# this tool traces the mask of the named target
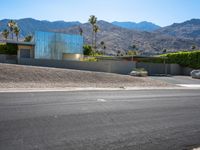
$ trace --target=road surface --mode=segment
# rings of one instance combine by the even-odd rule
[[[97,91],[53,92],[38,92],[16,93],[0,93],[0,150],[133,150],[137,149],[144,150],[185,150],[200,146],[200,90],[183,89],[181,90],[168,90],[144,90],[122,91]]]

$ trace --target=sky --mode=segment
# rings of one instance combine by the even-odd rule
[[[90,15],[94,15],[100,20],[104,20],[109,22],[116,21],[130,21],[134,22],[149,21],[161,26],[165,26],[170,25],[174,23],[178,23],[195,18],[200,19],[200,0],[0,0],[0,20],[5,18],[10,19],[32,18],[41,20],[58,21],[56,20],[73,21],[79,21],[83,23],[87,22]]]

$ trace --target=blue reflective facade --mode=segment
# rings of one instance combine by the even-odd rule
[[[48,32],[44,32],[38,31],[36,32],[35,33],[35,58],[40,59],[53,59],[62,60],[63,54],[68,54],[66,53],[73,54],[82,54],[83,52],[83,48],[82,50],[83,44],[83,37],[79,35],[71,35],[60,33]]]

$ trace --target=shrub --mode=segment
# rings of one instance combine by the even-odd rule
[[[165,62],[170,64],[171,63],[178,64],[185,67],[191,67],[189,68],[199,69],[200,67],[200,50],[195,50],[197,51],[185,51],[181,52],[171,53],[160,55],[159,56],[161,57],[153,58],[140,58],[139,61],[144,62],[159,63],[163,63],[165,58],[163,57],[166,57],[167,58]]]
[[[166,62],[169,63],[175,63],[186,67],[190,67],[195,69],[199,69],[200,67],[200,50],[196,50],[198,51],[188,51],[182,52],[170,53],[162,55],[163,56],[169,57],[168,58]]]
[[[91,46],[89,45],[84,45],[83,48],[83,54],[89,56],[93,54],[93,51]]]
[[[0,54],[16,55],[17,55],[17,49],[18,49],[16,44],[0,44]]]

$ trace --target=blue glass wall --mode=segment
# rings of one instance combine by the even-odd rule
[[[79,35],[71,35],[59,33],[49,32],[44,32],[38,31],[36,32],[35,33],[35,58],[40,59],[53,59],[62,60],[62,57],[64,53],[77,54],[82,54],[83,52],[82,48],[83,46],[83,37]]]

